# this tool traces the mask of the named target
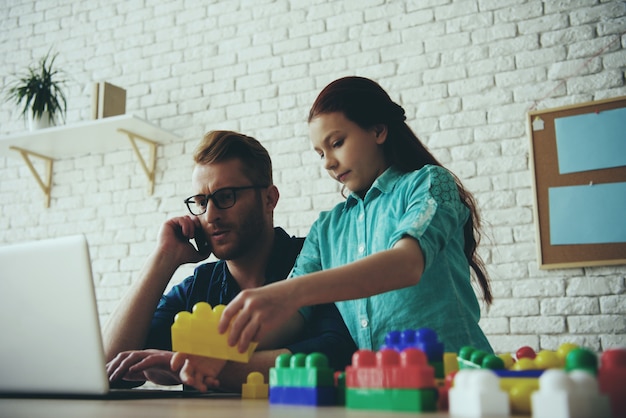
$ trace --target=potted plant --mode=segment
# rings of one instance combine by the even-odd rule
[[[21,114],[25,120],[30,117],[31,123],[31,130],[33,129],[55,125],[59,115],[64,121],[67,108],[66,99],[60,86],[66,81],[58,78],[62,75],[61,70],[53,69],[54,62],[58,54],[51,56],[49,51],[39,62],[37,66],[30,66],[25,74],[18,76],[17,80],[8,85],[7,99],[14,102],[19,106],[23,106]]]

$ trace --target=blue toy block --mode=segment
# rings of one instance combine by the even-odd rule
[[[436,332],[429,328],[422,328],[415,330],[391,331],[386,335],[385,342],[380,349],[393,349],[400,352],[407,348],[416,348],[424,352],[427,356],[429,363],[438,362],[443,362],[444,346],[438,339]]]
[[[503,369],[501,370],[490,370],[493,372],[500,378],[539,378],[546,370],[509,370]]]
[[[334,386],[330,387],[290,387],[274,386],[269,388],[269,404],[300,405],[319,406],[330,406],[336,404],[336,389]]]

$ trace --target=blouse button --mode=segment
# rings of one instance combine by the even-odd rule
[[[360,253],[361,255],[364,251],[364,246],[362,245],[361,244],[358,248],[359,255]]]
[[[368,320],[366,319],[362,319],[361,322],[361,326],[362,328],[366,328],[368,325]]]

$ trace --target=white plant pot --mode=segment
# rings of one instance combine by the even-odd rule
[[[29,124],[30,131],[32,131],[47,128],[55,125],[54,120],[50,115],[48,111],[44,111],[41,118],[36,118],[31,111],[30,113]]]

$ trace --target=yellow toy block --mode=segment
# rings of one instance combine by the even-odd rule
[[[500,388],[509,394],[509,399],[511,407],[511,412],[514,414],[531,414],[531,394],[535,391],[539,389],[539,378],[499,378]]]
[[[242,384],[242,399],[268,399],[269,395],[269,385],[264,382],[264,376],[259,372],[252,372],[248,374],[246,383]]]
[[[236,346],[231,348],[227,342],[230,331],[230,326],[225,334],[220,334],[217,329],[218,324],[226,305],[217,305],[214,309],[207,302],[200,302],[194,305],[192,313],[184,311],[178,313],[171,328],[172,346],[172,351],[185,353],[219,359],[229,360],[247,363],[256,348],[257,343],[251,343],[245,353],[239,353]]]
[[[459,370],[459,366],[457,358],[457,353],[453,352],[445,352],[443,357],[444,377],[447,377],[451,373]]]

